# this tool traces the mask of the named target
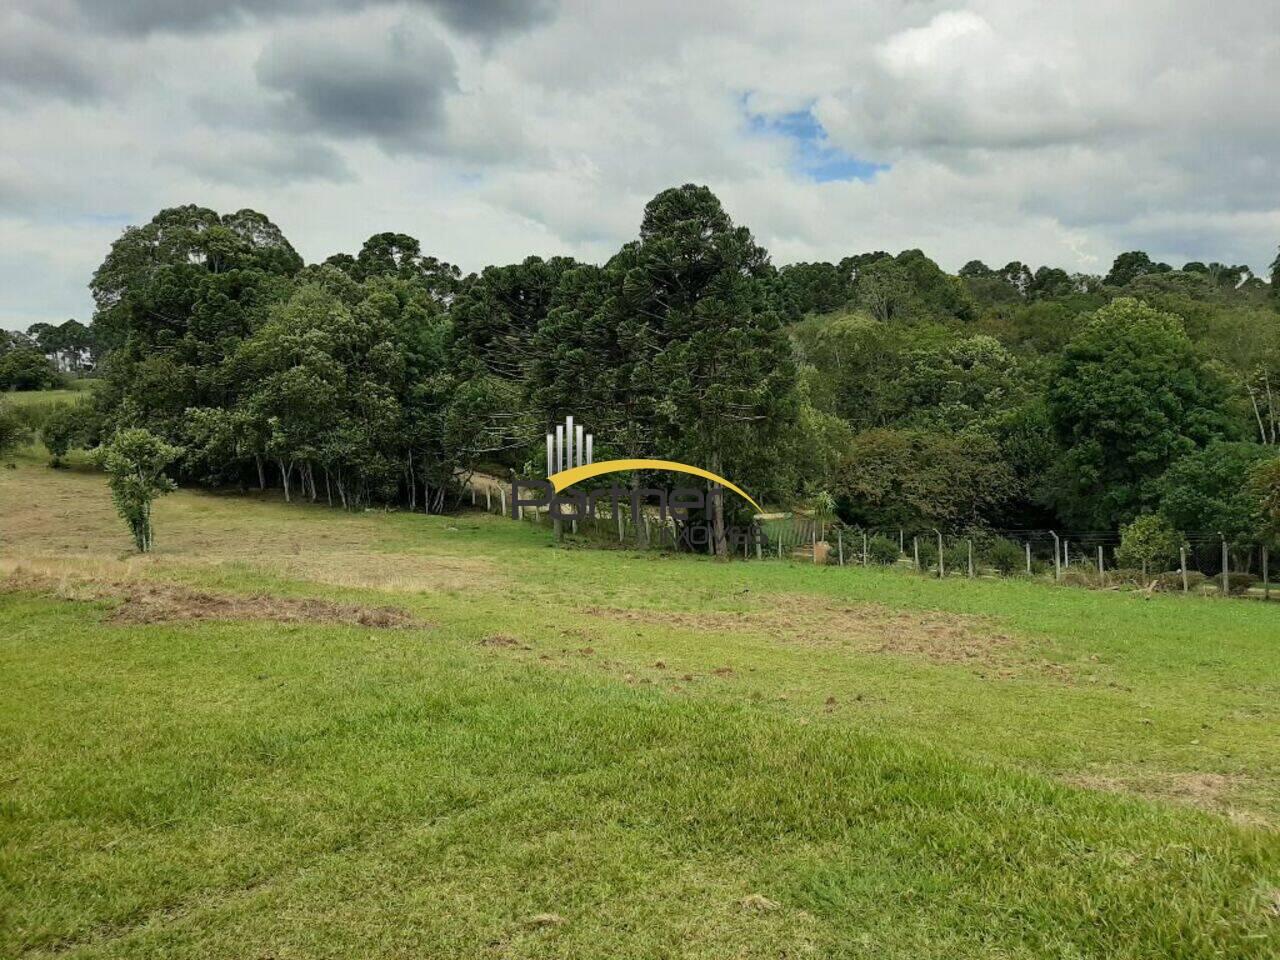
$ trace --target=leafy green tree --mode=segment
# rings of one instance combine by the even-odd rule
[[[913,352],[907,359],[908,366],[900,381],[907,422],[923,426],[946,427],[957,430],[989,424],[1010,409],[1021,403],[1026,394],[1027,383],[1012,354],[995,339],[988,336],[978,336],[952,342],[941,347]]]
[[[1160,511],[1181,531],[1224,535],[1228,540],[1247,542],[1257,537],[1262,525],[1261,502],[1248,480],[1255,464],[1275,456],[1272,451],[1256,444],[1239,442],[1214,442],[1175,461],[1157,483]]]
[[[779,278],[798,315],[829,312],[843,306],[851,300],[853,295],[853,286],[850,278],[842,272],[838,266],[827,262],[789,264],[778,270]]]
[[[1184,540],[1182,536],[1165,517],[1159,514],[1143,514],[1121,528],[1121,543],[1116,552],[1117,563],[1123,567],[1140,568],[1145,577],[1151,567],[1164,567],[1174,561]]]
[[[1111,269],[1103,281],[1110,286],[1124,286],[1145,274],[1171,271],[1169,264],[1153,262],[1147,253],[1140,251],[1123,252],[1115,258]]]
[[[1280,539],[1280,456],[1257,462],[1253,467],[1248,480],[1251,489],[1259,504],[1259,508],[1263,523],[1263,532],[1273,543]]]
[[[0,390],[13,390],[22,391],[52,389],[60,384],[60,378],[53,365],[39,349],[30,347],[20,347],[0,356]]]
[[[30,433],[29,429],[12,405],[0,397],[0,462],[7,462],[16,450],[29,440]]]
[[[908,318],[915,313],[915,298],[910,278],[904,267],[892,259],[881,259],[868,264],[859,271],[857,282],[857,301],[873,318],[882,323],[890,323]]]
[[[1048,392],[1048,416],[1063,452],[1050,477],[1050,500],[1068,523],[1081,529],[1107,529],[1131,519],[1155,499],[1152,483],[1177,459],[1214,439],[1231,437],[1236,428],[1226,410],[1226,384],[1198,358],[1178,319],[1131,298],[1119,298],[1098,312],[1064,350]]]
[[[87,438],[88,422],[88,405],[63,403],[57,405],[47,416],[39,431],[40,439],[51,455],[53,465],[57,466],[72,448],[84,446]]]
[[[988,514],[1017,494],[1017,479],[1004,461],[994,440],[983,433],[952,434],[922,430],[879,429],[862,432],[853,438],[835,488],[843,519],[865,526],[927,529],[936,526],[953,529],[983,522]]]
[[[128,527],[138,550],[144,553],[152,551],[154,541],[152,506],[154,499],[176,489],[176,483],[165,475],[166,468],[181,455],[182,449],[141,428],[129,428],[118,432],[109,441],[95,450],[95,459],[108,476],[108,482],[117,511]]]

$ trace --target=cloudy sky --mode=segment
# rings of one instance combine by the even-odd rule
[[[470,269],[538,253],[602,259],[637,232],[643,203],[666,185],[708,183],[781,263],[919,246],[952,271],[971,257],[1104,273],[1116,252],[1137,247],[1165,260],[1217,259],[1264,269],[1280,241],[1280,25],[1273,0],[1228,2],[978,2],[791,0],[787,2],[502,0],[0,0],[0,327],[91,316],[87,280],[120,230],[172,204],[195,203],[226,211],[252,206],[274,218],[308,261],[357,248],[370,233],[394,229],[419,237],[426,251]]]

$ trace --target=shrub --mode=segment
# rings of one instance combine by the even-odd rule
[[[1160,573],[1155,579],[1158,590],[1169,592],[1181,592],[1183,588],[1183,576],[1179,571]],[[1186,584],[1189,592],[1200,592],[1207,579],[1205,575],[1198,571],[1188,571],[1186,575]]]
[[[969,552],[968,545],[964,540],[947,545],[945,553],[946,574],[951,575],[967,575],[968,570]],[[976,562],[976,546],[975,548],[975,564]]]
[[[1245,573],[1228,573],[1227,579],[1229,595],[1243,595],[1254,585],[1259,582],[1259,578],[1251,574]],[[1220,576],[1217,582],[1221,582]]]
[[[1145,514],[1121,529],[1121,544],[1116,553],[1117,562],[1123,567],[1135,567],[1144,570],[1158,569],[1170,563],[1176,558],[1183,539],[1165,518],[1158,514]]]
[[[1076,587],[1095,587],[1099,585],[1097,574],[1086,567],[1072,567],[1063,571],[1060,582],[1065,585]]]
[[[990,543],[984,552],[986,561],[997,571],[1001,574],[1007,576],[1024,570],[1026,560],[1024,547],[1008,539],[998,538]]]
[[[12,406],[0,398],[0,461],[7,460],[16,449],[29,439],[29,431],[19,415]]]
[[[80,405],[58,404],[49,413],[39,431],[40,439],[51,455],[54,465],[58,464],[71,448],[84,446],[86,438],[86,422],[85,411]]]
[[[153,544],[151,508],[154,497],[176,490],[176,484],[164,474],[165,468],[182,454],[182,449],[141,428],[130,428],[118,432],[111,441],[96,449],[95,458],[108,475],[108,481],[117,510],[126,523],[140,552],[149,552]]]
[[[1144,573],[1141,569],[1130,567],[1119,567],[1105,572],[1106,582],[1111,585],[1122,585],[1146,588],[1155,578]]]
[[[869,538],[868,545],[868,562],[885,566],[894,565],[900,558],[899,546],[897,541],[882,535],[876,535]]]
[[[0,356],[0,389],[25,391],[48,389],[61,385],[62,379],[50,361],[38,349],[27,347],[20,347]]]

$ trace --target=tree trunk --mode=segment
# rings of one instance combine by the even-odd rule
[[[277,459],[277,461],[281,474],[284,493],[286,502],[291,502],[290,481],[291,464],[287,468],[283,459]]]

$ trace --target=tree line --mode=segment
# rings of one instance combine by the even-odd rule
[[[773,504],[831,509],[848,524],[925,529],[1060,527],[1101,533],[1154,514],[1182,533],[1213,531],[1253,541],[1276,532],[1280,459],[1280,255],[1266,283],[1246,266],[1193,262],[1176,269],[1139,251],[1122,253],[1104,277],[1012,262],[998,269],[973,260],[952,276],[918,250],[855,254],[836,262],[775,266],[747,228],[735,223],[707,187],[688,185],[660,192],[644,209],[638,235],[602,265],[535,256],[466,276],[401,233],[377,233],[358,250],[306,265],[276,225],[255,210],[224,214],[194,205],[169,209],[118,238],[91,280],[96,312],[83,337],[99,357],[100,389],[60,427],[64,446],[95,446],[127,429],[145,429],[172,450],[174,476],[186,483],[282,489],[284,495],[356,510],[380,503],[436,512],[453,508],[468,474],[476,470],[541,475],[544,431],[571,413],[597,437],[597,458],[656,456],[703,465]],[[723,553],[725,517],[715,515],[713,543]],[[0,362],[31,348],[10,344]]]

